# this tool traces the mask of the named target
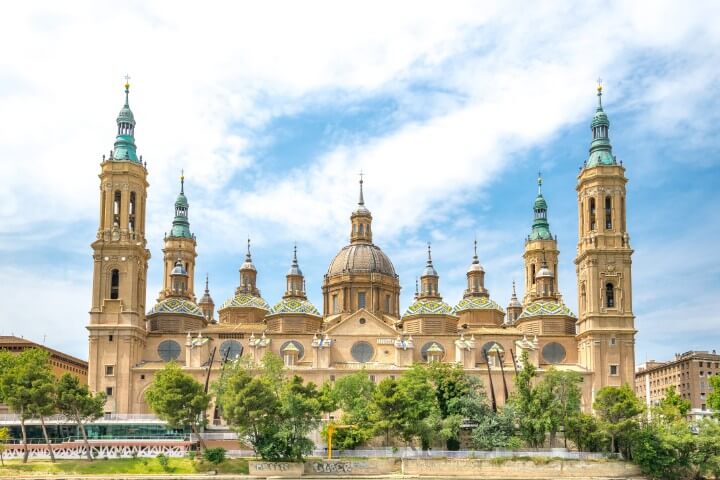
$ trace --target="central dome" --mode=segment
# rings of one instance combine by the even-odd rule
[[[380,248],[373,244],[363,243],[357,243],[346,246],[335,256],[330,265],[327,274],[329,276],[359,273],[379,273],[395,277],[397,276],[393,265],[390,259]]]

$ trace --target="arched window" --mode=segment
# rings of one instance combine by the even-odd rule
[[[595,199],[591,198],[589,202],[589,210],[590,230],[593,230],[592,231],[596,230],[596,220],[595,216],[596,208]]]
[[[131,192],[129,205],[128,212],[128,228],[129,232],[135,232],[135,225],[136,203],[136,196],[135,192]]]
[[[120,224],[120,219],[121,197],[121,192],[117,190],[114,194],[113,211],[113,226],[119,228]]]
[[[605,226],[606,230],[611,230],[612,228],[612,200],[610,196],[607,196],[605,200]]]
[[[113,269],[110,276],[110,299],[119,299],[119,270]]]
[[[532,284],[535,284],[535,277],[536,275],[535,264],[531,264],[531,280]]]
[[[360,224],[359,227],[359,234],[362,235],[364,234],[364,224]]]
[[[607,283],[606,286],[606,304],[607,308],[614,308],[615,306],[614,295],[614,287],[612,283]]]

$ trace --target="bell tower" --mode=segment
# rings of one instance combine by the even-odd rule
[[[140,361],[146,337],[145,319],[146,277],[150,252],[146,249],[145,224],[147,189],[147,171],[141,159],[137,156],[134,136],[135,120],[129,105],[129,83],[125,83],[125,102],[117,119],[117,134],[115,143],[108,159],[104,156],[101,164],[99,224],[96,239],[92,244],[94,266],[89,331],[89,367],[88,380],[91,391],[104,391],[108,396],[106,412],[130,412],[134,395],[130,369]]]
[[[578,282],[578,313],[577,334],[580,363],[594,372],[593,383],[593,392],[607,385],[632,384],[634,377],[634,337],[636,333],[632,308],[631,257],[633,251],[630,246],[626,222],[626,184],[625,169],[613,155],[609,135],[609,121],[602,105],[602,84],[597,89],[598,105],[591,124],[592,138],[588,159],[580,172],[576,189],[578,193],[579,237],[575,262]]]

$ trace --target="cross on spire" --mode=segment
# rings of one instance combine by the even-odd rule
[[[597,79],[597,84],[598,108],[602,108],[602,104],[601,101],[603,86],[601,77]]]
[[[363,175],[362,169],[359,174],[360,179],[359,182],[360,187],[359,198],[359,205],[364,205],[363,188],[363,179],[364,173]]]
[[[181,169],[181,178],[180,176],[181,182],[181,194],[184,194],[184,180],[185,178],[184,173],[184,169]]]
[[[538,187],[538,195],[540,195],[542,194],[541,190],[542,186],[542,182],[543,182],[541,173],[539,170],[538,175],[538,180],[537,178]]]

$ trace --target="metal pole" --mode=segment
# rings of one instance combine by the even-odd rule
[[[488,374],[489,378],[489,382],[491,395],[491,401],[493,412],[497,412],[497,407],[496,400],[493,383],[492,376],[489,363],[489,357],[487,352],[483,350],[484,357],[485,357]]]
[[[512,357],[515,374],[517,377],[518,373],[517,364],[515,356],[513,351],[511,348],[510,352]]]
[[[211,353],[209,361],[208,370],[205,383],[204,391],[207,395],[209,388],[209,383],[211,371],[217,347],[214,347]]]
[[[508,393],[508,389],[504,372],[503,359],[500,354],[500,350],[498,348],[497,354],[500,365],[503,384],[504,394],[504,401],[505,405],[507,403],[509,394]]]

